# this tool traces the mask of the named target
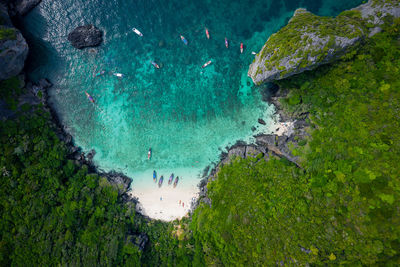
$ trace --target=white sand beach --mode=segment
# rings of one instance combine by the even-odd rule
[[[182,218],[187,215],[190,209],[192,201],[196,201],[200,190],[197,186],[200,181],[199,175],[203,168],[182,168],[180,169],[156,169],[157,175],[157,184],[153,180],[153,170],[150,169],[146,171],[129,175],[133,180],[130,194],[134,197],[138,198],[139,202],[137,206],[137,211],[148,217],[165,221],[171,221]],[[288,136],[292,133],[294,124],[293,122],[275,122],[263,131],[274,134]],[[172,172],[181,179],[175,189],[172,184],[168,186],[168,180]],[[165,177],[161,187],[158,186],[158,181],[162,174]]]
[[[197,186],[199,180],[198,175],[201,169],[175,169],[174,171],[170,170],[157,170],[157,184],[153,180],[153,169],[142,173],[137,173],[133,176],[134,180],[130,193],[133,196],[138,198],[139,202],[137,207],[137,211],[153,219],[157,219],[165,221],[170,221],[184,217],[188,212],[190,208],[191,202],[197,199],[199,190]],[[174,188],[172,184],[168,186],[168,180],[172,172],[180,178],[177,186]],[[162,174],[165,177],[161,187],[158,186],[158,181]]]

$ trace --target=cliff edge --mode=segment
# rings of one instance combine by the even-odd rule
[[[354,49],[366,38],[372,36],[381,30],[380,26],[386,21],[391,19],[400,17],[400,0],[369,0],[369,2],[351,10],[342,12],[335,18],[318,16],[311,13],[304,9],[297,9],[288,24],[275,34],[271,35],[249,68],[248,75],[252,79],[255,84],[283,79],[303,72],[307,70],[312,70],[321,65],[333,62]]]
[[[0,3],[0,81],[4,80],[17,75],[22,71],[26,59],[28,54],[28,46],[20,31],[13,27],[10,20],[6,7]]]

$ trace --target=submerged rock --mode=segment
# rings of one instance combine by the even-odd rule
[[[384,0],[371,0],[366,4],[362,5],[357,8],[343,12],[335,18],[317,16],[304,9],[297,9],[288,24],[275,34],[271,35],[249,68],[248,75],[252,79],[255,84],[283,79],[288,77],[308,70],[312,70],[321,65],[333,62],[354,49],[360,44],[362,40],[379,32],[379,25],[383,24],[384,18],[390,16],[396,18],[400,16],[400,5],[399,1]],[[370,27],[375,25],[378,27]]]
[[[76,28],[70,33],[68,35],[68,39],[75,48],[80,49],[84,48],[85,47],[91,47],[100,45],[103,40],[102,35],[103,37],[103,32],[97,28],[93,25],[89,24],[89,25],[80,26]]]

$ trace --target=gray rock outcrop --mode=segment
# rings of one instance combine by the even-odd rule
[[[75,48],[80,49],[87,47],[92,47],[100,45],[103,39],[103,32],[97,28],[93,25],[89,24],[89,25],[80,26],[76,28],[70,33],[68,35],[68,39]]]
[[[27,44],[20,31],[11,26],[11,23],[7,13],[7,11],[3,5],[0,5],[0,16],[1,16],[3,25],[0,25],[0,33],[1,31],[0,40],[0,80],[4,80],[17,75],[21,72],[24,66],[24,63],[27,57],[29,48]]]
[[[283,79],[308,70],[312,70],[321,65],[333,62],[354,49],[365,39],[377,33],[381,30],[379,26],[384,23],[385,17],[390,16],[397,19],[400,15],[400,2],[389,0],[370,0],[369,2],[349,11],[345,11],[335,18],[321,17],[313,14],[304,9],[300,9],[296,10],[289,23],[278,32],[270,36],[260,52],[256,55],[255,59],[249,68],[248,75],[252,79],[255,84]],[[369,27],[374,24],[377,27]]]
[[[371,37],[376,34],[382,31],[381,25],[384,24],[385,17],[390,16],[396,18],[400,17],[400,6],[399,1],[370,0],[368,3],[360,5],[359,7],[352,9],[360,12],[362,18],[366,23],[375,25],[375,27],[371,27],[369,31],[368,37]]]
[[[100,176],[106,177],[109,182],[118,189],[119,195],[121,195],[125,193],[129,190],[132,180],[128,177],[122,174],[123,173],[118,173],[114,171],[110,171],[112,172],[104,173],[99,173]]]
[[[25,15],[35,7],[42,1],[40,0],[12,0],[9,5],[14,14],[10,14],[13,16],[14,15]]]

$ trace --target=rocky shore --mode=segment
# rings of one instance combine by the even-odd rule
[[[293,15],[288,24],[275,34],[271,35],[249,68],[248,75],[252,79],[255,84],[283,79],[302,72],[314,69],[322,65],[331,63],[356,50],[363,41],[381,31],[381,25],[387,20],[400,17],[400,4],[398,1],[384,0],[369,0],[368,3],[360,5],[359,7],[341,13],[335,18],[317,16],[306,10],[301,8],[296,10]]]
[[[79,26],[73,30],[73,31],[68,34],[68,39],[71,43],[71,45],[78,49],[81,49],[87,47],[93,47],[97,46],[101,44],[103,40],[103,32],[92,24],[88,24],[88,25]]]
[[[298,146],[301,141],[309,137],[307,130],[310,125],[308,121],[308,112],[296,112],[290,113],[284,109],[280,101],[287,96],[288,90],[274,86],[268,88],[270,97],[266,101],[275,106],[275,111],[281,123],[286,123],[292,125],[290,129],[280,134],[262,134],[254,136],[255,140],[255,144],[248,144],[240,140],[234,145],[228,148],[226,153],[221,154],[219,162],[212,168],[209,165],[203,172],[203,177],[198,186],[200,191],[198,199],[191,204],[191,213],[202,202],[211,206],[211,201],[207,196],[207,184],[215,179],[221,167],[229,163],[234,159],[238,157],[244,159],[249,157],[258,158],[258,160],[268,160],[272,157],[284,158],[296,165],[297,167],[302,168],[298,158],[291,153],[290,146]]]
[[[24,15],[41,1],[34,1],[22,0],[20,1],[9,1],[8,5],[9,9],[4,5],[0,3],[0,15],[4,26],[0,26],[9,28],[17,35],[15,39],[11,36],[11,46],[10,41],[0,42],[0,49],[6,44],[8,50],[12,49],[20,51],[21,53],[10,53],[5,57],[0,53],[0,66],[2,66],[0,73],[0,81],[8,79],[11,77],[16,76],[19,83],[19,88],[23,92],[18,98],[17,110],[22,110],[28,103],[31,112],[37,109],[43,109],[51,114],[51,119],[50,124],[58,138],[66,144],[68,151],[68,159],[73,160],[77,166],[87,165],[89,173],[95,173],[102,177],[105,177],[111,185],[117,189],[123,203],[132,210],[137,203],[137,199],[128,194],[132,180],[124,174],[113,171],[105,172],[98,169],[93,162],[93,158],[96,152],[92,150],[87,153],[83,152],[80,147],[74,145],[72,136],[65,131],[56,114],[47,101],[47,90],[52,87],[51,82],[45,78],[41,79],[37,82],[33,82],[26,79],[26,75],[22,71],[24,68],[26,57],[28,53],[28,45],[22,35],[12,24],[8,14],[14,15]],[[131,242],[141,250],[144,249],[149,239],[145,233],[139,233],[129,232],[125,239],[129,242]],[[0,98],[0,119],[11,119],[16,115],[16,111],[9,109],[7,105]],[[17,43],[22,49],[14,49]]]

